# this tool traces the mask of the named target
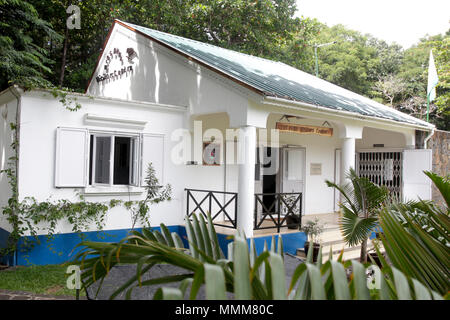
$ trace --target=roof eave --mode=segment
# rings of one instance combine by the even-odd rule
[[[265,95],[262,101],[263,104],[278,105],[276,106],[288,107],[305,108],[310,111],[323,113],[335,115],[347,118],[358,119],[377,123],[381,123],[396,126],[407,126],[413,129],[421,130],[430,132],[435,130],[435,126],[431,124],[422,126],[417,124],[399,121],[383,118],[372,116],[368,116],[353,112],[342,110],[337,110],[322,106],[309,104],[304,102],[284,98],[270,95]]]

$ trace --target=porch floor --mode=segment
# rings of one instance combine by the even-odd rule
[[[339,224],[339,213],[327,213],[325,214],[311,214],[302,216],[302,225],[308,221],[313,221],[317,216],[320,224],[324,225],[325,230],[330,229],[334,229],[338,228]],[[290,229],[286,227],[280,228],[280,233],[278,233],[276,228],[254,230],[253,237],[272,236],[270,235],[285,234],[299,232],[299,229]],[[216,234],[217,233],[228,235],[232,235],[236,234],[237,230],[233,228],[224,227],[215,225]],[[273,225],[273,220],[265,220],[260,227],[269,227]],[[231,226],[231,223],[228,221],[220,221],[222,222],[215,221],[218,223]]]
[[[310,214],[302,216],[302,224],[306,223],[308,221],[312,221],[316,218],[318,218],[320,224],[324,225],[324,228],[327,229],[338,228],[339,226],[339,213],[335,212],[335,213],[314,214]]]
[[[272,235],[292,233],[299,232],[299,230],[297,229],[288,229],[287,227],[283,227],[281,228],[280,229],[280,233],[278,233],[276,228],[264,229],[254,230],[253,235],[253,237],[271,236]],[[219,226],[215,225],[216,234],[217,233],[218,233],[226,235],[233,235],[237,233],[237,229]],[[273,226],[273,221],[271,220],[264,220],[262,224],[261,223],[261,227],[268,227]],[[231,223],[227,221],[223,222],[218,222],[218,223],[231,226]]]

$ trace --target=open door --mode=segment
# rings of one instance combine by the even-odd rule
[[[264,147],[261,157],[262,161],[261,167],[262,181],[262,193],[264,193],[263,200],[264,205],[268,208],[273,208],[269,211],[274,212],[278,211],[278,205],[276,202],[276,198],[274,194],[278,192],[278,183],[277,185],[278,177],[279,149],[271,147]]]

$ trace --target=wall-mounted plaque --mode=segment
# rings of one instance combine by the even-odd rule
[[[321,175],[322,173],[322,163],[311,163],[310,166],[310,175]]]
[[[106,83],[117,80],[125,76],[125,77],[133,72],[133,64],[135,63],[134,59],[139,57],[136,52],[133,48],[126,48],[126,55],[122,53],[121,49],[115,48],[106,54],[106,58],[102,70],[101,68],[95,80],[99,83]],[[124,56],[126,59],[125,61]]]
[[[332,136],[333,134],[333,128],[328,127],[324,127],[305,125],[291,123],[287,123],[277,122],[276,125],[276,129],[277,129],[283,132],[290,132],[300,134],[315,134],[323,136]]]

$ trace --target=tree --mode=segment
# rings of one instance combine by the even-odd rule
[[[325,181],[327,186],[335,188],[339,191],[343,199],[339,205],[342,210],[341,229],[344,239],[350,246],[361,244],[360,262],[367,262],[367,242],[370,234],[378,224],[378,216],[379,210],[389,195],[386,187],[379,187],[366,178],[358,176],[354,169],[351,168],[347,175],[349,182],[340,186],[328,180]]]
[[[437,98],[435,102],[434,102],[437,107],[439,112],[441,115],[441,119],[436,119],[436,123],[439,128],[446,130],[450,130],[450,29],[445,35],[444,39],[437,41],[433,42],[435,50],[434,53],[436,57],[437,69],[438,74],[439,78],[439,82],[437,86]]]
[[[49,57],[44,41],[57,42],[61,40],[61,36],[53,30],[52,25],[40,18],[34,6],[26,1],[18,0],[4,0],[0,2],[0,13],[2,17],[2,22],[0,25],[0,91],[13,84],[19,84],[26,88],[33,87],[47,87],[52,85],[47,76],[52,75],[52,68],[53,60]],[[42,38],[43,41],[35,41]],[[39,38],[36,34],[40,34]]]
[[[426,37],[420,40],[417,45],[405,50],[403,59],[397,76],[401,78],[406,85],[402,99],[398,100],[394,107],[399,110],[420,118],[425,120],[426,114],[426,104],[428,69],[428,65],[430,50],[433,50],[438,71],[439,81],[437,88],[437,99],[430,104],[430,122],[435,124],[439,129],[450,130],[450,106],[447,99],[450,99],[449,80],[450,66],[448,50],[448,44],[450,41],[449,31],[446,35],[438,35]]]
[[[315,20],[295,18],[296,6],[295,0],[264,0],[252,1],[230,0],[184,1],[168,0],[104,0],[79,1],[75,3],[81,9],[81,29],[67,30],[65,23],[67,18],[66,9],[69,4],[68,0],[49,0],[45,1],[31,0],[44,18],[53,24],[58,32],[64,35],[64,42],[57,45],[53,44],[50,49],[52,59],[55,61],[55,73],[51,81],[56,85],[70,88],[79,91],[84,91],[114,18],[158,30],[250,54],[281,61],[297,66],[304,66],[309,57],[303,49],[317,30]],[[63,55],[65,46],[67,54]]]
[[[392,74],[383,77],[378,80],[374,85],[374,89],[382,94],[384,99],[388,101],[390,106],[393,107],[393,103],[396,98],[403,94],[406,88],[406,83],[399,77]]]

